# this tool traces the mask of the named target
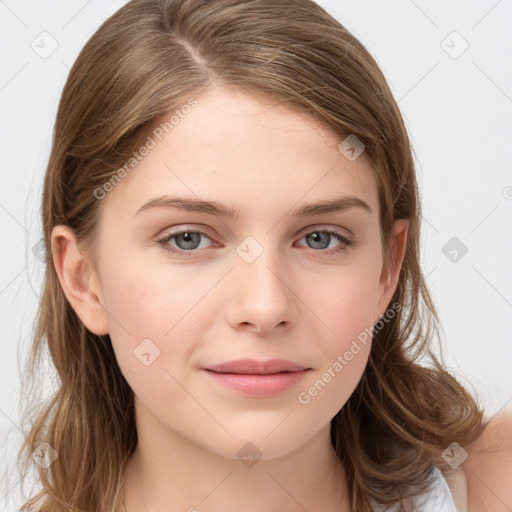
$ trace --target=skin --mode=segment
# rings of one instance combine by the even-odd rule
[[[481,436],[471,445],[467,447],[468,457],[461,467],[466,475],[468,494],[468,512],[512,512],[512,404],[510,403],[491,418]]]
[[[139,444],[127,467],[123,510],[157,512],[171,510],[218,512],[222,510],[351,511],[345,472],[330,443],[330,421],[347,401],[364,372],[372,342],[367,343],[308,404],[301,404],[297,396],[322,376],[365,329],[370,329],[387,310],[397,283],[406,243],[407,221],[396,221],[389,247],[394,256],[389,267],[383,264],[380,234],[378,194],[374,174],[364,154],[351,162],[338,149],[341,139],[310,118],[260,98],[226,90],[212,90],[198,98],[198,105],[102,200],[97,253],[89,255],[79,249],[71,229],[57,225],[51,233],[55,267],[67,298],[88,330],[99,335],[109,334],[120,366],[136,397],[136,416]],[[303,383],[272,398],[251,398],[216,384],[200,367],[241,358],[285,358],[312,368]],[[177,194],[232,205],[241,213],[237,220],[161,207],[135,214],[145,202],[162,194]],[[337,197],[342,194],[358,196],[371,207],[371,213],[359,208],[301,218],[287,216],[298,205]],[[169,253],[157,240],[178,229],[205,231],[191,257]],[[356,239],[350,247],[326,234],[323,246],[306,236],[330,227]],[[133,352],[148,337],[161,353],[146,367]],[[253,237],[263,252],[250,264],[236,252],[247,237]],[[254,466],[246,467],[236,454],[249,441],[263,454]],[[173,248],[187,250],[180,236],[166,243]]]

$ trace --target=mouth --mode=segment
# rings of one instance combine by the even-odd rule
[[[224,373],[260,375],[267,375],[276,374],[284,372],[299,372],[307,370],[311,368],[292,361],[281,359],[273,359],[261,362],[253,359],[241,359],[204,367],[203,369],[219,373]]]
[[[240,360],[200,369],[205,373],[216,383],[248,396],[259,398],[271,397],[282,394],[300,383],[311,369],[290,361],[280,360],[273,360],[261,363],[253,360]]]

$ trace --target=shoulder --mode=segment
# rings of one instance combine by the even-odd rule
[[[468,512],[510,512],[512,508],[512,407],[509,406],[490,419],[486,427],[478,439],[467,448],[468,456],[462,467],[466,476],[468,495]]]

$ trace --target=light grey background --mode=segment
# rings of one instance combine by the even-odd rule
[[[422,263],[444,327],[444,353],[450,369],[463,382],[474,387],[490,416],[512,401],[512,179],[512,40],[509,36],[512,1],[403,1],[319,0],[324,7],[361,40],[383,69],[402,111],[414,147],[424,209]],[[0,307],[2,322],[2,356],[0,360],[0,438],[8,437],[1,454],[6,471],[0,490],[0,511],[17,510],[14,501],[19,489],[11,469],[14,448],[24,435],[19,428],[19,391],[18,353],[24,356],[28,351],[42,278],[42,264],[32,250],[41,236],[39,216],[41,185],[49,152],[55,114],[66,76],[79,51],[99,25],[125,2],[100,0],[78,1],[0,0],[0,43],[3,55],[0,78],[1,140],[0,228],[2,236],[0,283]],[[52,393],[52,369],[48,366],[48,382],[41,392]],[[462,243],[468,251],[462,256]]]

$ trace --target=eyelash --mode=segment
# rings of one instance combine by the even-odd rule
[[[198,229],[183,229],[183,230],[172,232],[162,239],[156,240],[166,251],[174,254],[186,256],[186,257],[193,256],[195,252],[199,251],[199,249],[195,249],[187,251],[172,246],[167,242],[180,235],[186,233],[193,233],[200,234],[211,240],[207,233]],[[320,250],[310,249],[316,252],[321,252],[327,254],[337,253],[343,251],[347,251],[347,248],[353,244],[355,240],[352,238],[334,229],[327,228],[323,229],[314,230],[302,236],[301,239],[308,235],[315,233],[327,233],[333,236],[339,241],[344,244],[335,249],[326,250],[318,249]]]

